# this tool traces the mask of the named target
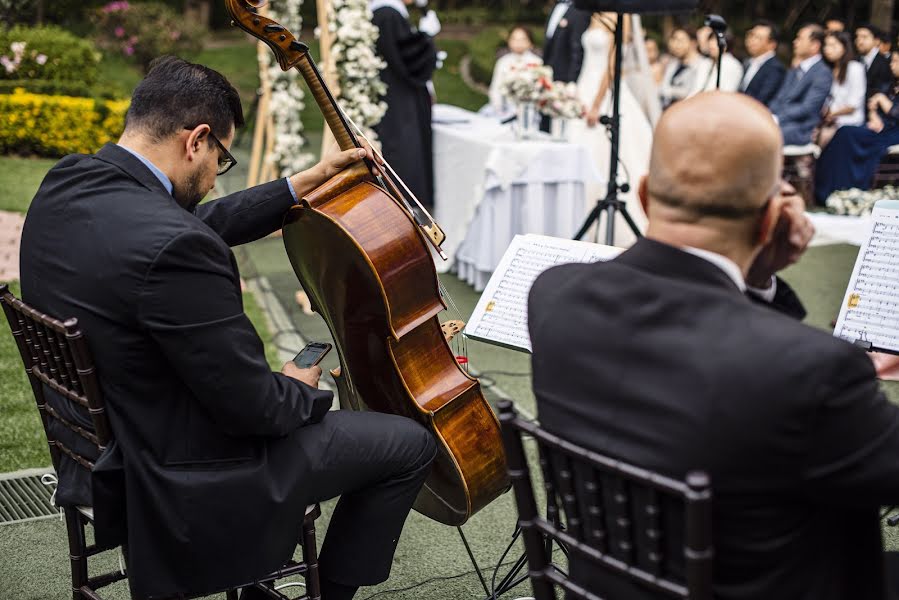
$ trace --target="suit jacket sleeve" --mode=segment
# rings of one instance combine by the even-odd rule
[[[760,298],[754,294],[750,293],[748,295],[750,299],[757,303],[771,308],[791,317],[801,321],[806,317],[807,313],[803,304],[795,292],[785,281],[778,277],[776,281],[776,287],[774,299],[770,302]]]
[[[801,121],[820,114],[832,86],[832,78],[819,69],[817,73],[808,73],[804,76],[812,78],[801,102],[793,104],[782,103],[775,112],[781,121]]]
[[[274,181],[206,203],[197,206],[195,214],[217,233],[231,247],[260,239],[281,228],[286,213],[295,202],[284,179]]]
[[[383,58],[391,72],[401,79],[414,86],[423,86],[431,78],[436,67],[436,48],[431,38],[425,34],[413,31],[407,20],[395,10],[390,8],[382,8],[375,12],[373,22],[380,30],[376,47],[378,54]]]
[[[899,498],[899,408],[888,401],[879,387],[872,362],[865,353],[848,344],[842,344],[838,352],[830,352],[831,358],[821,357],[819,371],[825,378],[816,391],[818,402],[808,437],[807,458],[802,472],[803,490],[818,501],[864,506],[898,504]]]
[[[140,322],[168,360],[174,375],[182,380],[225,432],[236,435],[283,436],[302,425],[319,421],[330,408],[333,393],[318,390],[278,373],[272,373],[266,361],[262,342],[243,310],[241,294],[232,257],[220,241],[201,231],[187,231],[176,236],[158,253],[146,274],[139,298],[138,313]]]
[[[765,76],[762,80],[758,95],[758,100],[764,104],[769,105],[774,99],[783,82],[786,71],[784,66],[776,59],[769,61]]]

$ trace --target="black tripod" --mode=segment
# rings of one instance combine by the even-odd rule
[[[615,59],[613,91],[613,108],[611,117],[603,116],[599,122],[609,129],[611,138],[611,153],[609,179],[606,197],[597,203],[576,235],[574,239],[581,240],[594,223],[598,221],[604,211],[606,215],[606,229],[605,244],[614,245],[615,217],[619,212],[638,239],[642,234],[627,209],[625,203],[618,198],[619,192],[627,193],[631,187],[626,183],[619,185],[618,179],[620,132],[620,94],[622,63],[623,33],[623,13],[618,12],[615,33]]]

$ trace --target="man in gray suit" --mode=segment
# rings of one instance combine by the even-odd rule
[[[795,66],[788,72],[778,93],[769,106],[780,126],[785,145],[803,145],[811,143],[813,131],[820,122],[822,109],[831,89],[833,78],[831,70],[823,61],[821,54],[825,33],[824,29],[816,24],[809,24],[800,29],[793,42]]]

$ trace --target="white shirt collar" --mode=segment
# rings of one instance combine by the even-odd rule
[[[552,12],[547,26],[546,35],[547,38],[552,38],[556,30],[570,7],[569,2],[558,2],[555,6]]]
[[[741,292],[746,292],[747,286],[741,270],[737,264],[725,256],[707,250],[686,246],[680,248],[686,252],[703,259],[713,264],[718,267],[730,277]]]
[[[384,7],[389,7],[396,10],[406,18],[409,18],[409,13],[405,4],[400,0],[371,0],[370,8],[373,12],[378,9]]]
[[[799,68],[801,69],[803,73],[807,73],[813,66],[822,60],[822,56],[819,54],[817,54],[804,60],[799,64]]]
[[[775,51],[769,51],[761,55],[751,59],[750,64],[760,67],[767,61],[775,56]]]
[[[868,54],[864,56],[864,62],[867,68],[870,68],[877,55],[880,51],[879,46],[875,46]]]

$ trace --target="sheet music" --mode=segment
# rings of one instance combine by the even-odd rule
[[[530,289],[538,275],[553,266],[568,263],[590,263],[613,258],[623,251],[618,248],[583,242],[530,234],[515,236],[486,287],[464,331],[468,337],[530,353],[531,347],[527,323],[527,302]]]
[[[860,250],[840,312],[834,335],[851,342],[861,341],[868,342],[876,349],[899,352],[899,200],[878,201],[873,211],[873,222],[870,236]]]

